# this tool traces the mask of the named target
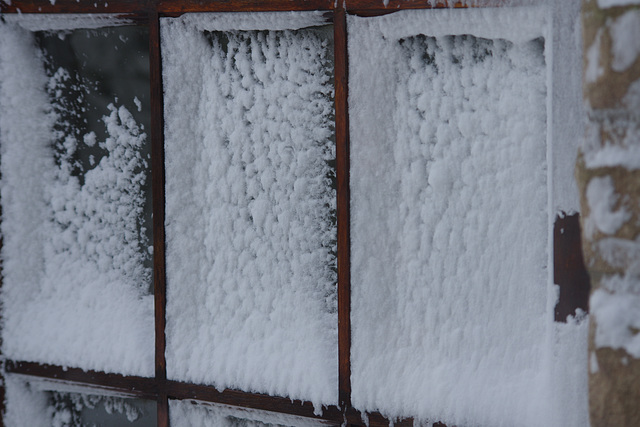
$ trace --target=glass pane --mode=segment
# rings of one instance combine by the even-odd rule
[[[358,409],[375,410],[398,416],[412,416],[459,425],[519,425],[540,399],[549,320],[547,294],[546,70],[543,39],[516,42],[465,35],[413,36],[376,40],[378,50],[350,50],[350,76],[371,71],[373,61],[381,62],[379,78],[382,89],[372,89],[361,82],[350,81],[351,137],[352,281],[352,402]],[[383,118],[367,113],[384,104]]]
[[[337,386],[337,344],[335,175],[332,28],[316,27],[293,30],[232,31],[204,31],[188,24],[188,17],[181,20],[168,19],[162,22],[165,95],[167,208],[167,366],[169,378],[293,397],[320,403],[335,403]]]
[[[331,424],[317,420],[265,411],[192,401],[182,401],[170,400],[170,423],[172,427],[189,427],[193,426],[206,427],[316,427]]]
[[[2,230],[6,240],[2,250],[4,280],[2,297],[4,306],[3,353],[10,358],[146,376],[153,375],[154,335],[151,252],[151,213],[149,125],[148,29],[139,27],[127,27],[30,33],[8,24],[1,29],[7,40],[0,52],[1,71],[3,84],[0,95],[2,154]]]
[[[157,415],[156,402],[146,400],[82,394],[54,392],[49,392],[50,406],[52,413],[52,425],[63,427],[119,427],[123,426],[140,427],[157,427]]]
[[[6,378],[5,386],[6,394],[6,410],[3,418],[6,425],[37,427],[118,427],[122,426],[143,427],[157,426],[157,410],[155,401],[124,397],[99,395],[100,391],[81,386],[8,374]],[[59,387],[64,390],[74,391],[59,391]]]
[[[109,206],[113,209],[126,209],[130,212],[117,211],[120,216],[134,216],[130,218],[109,219],[91,211],[94,221],[113,224],[106,233],[114,233],[118,230],[136,235],[119,237],[130,252],[121,254],[121,259],[131,258],[128,272],[148,295],[153,293],[152,272],[151,236],[152,228],[150,157],[150,146],[146,131],[150,129],[148,28],[131,26],[107,28],[96,30],[75,30],[67,33],[51,32],[36,32],[36,40],[44,55],[45,70],[49,78],[47,89],[55,118],[54,131],[56,164],[77,179],[80,186],[89,191],[96,175],[114,172],[119,174],[120,179],[134,181],[134,185],[126,186],[121,181],[114,190],[120,193],[128,193],[133,196],[122,201],[122,206]],[[105,188],[94,189],[95,198],[107,198]],[[132,138],[125,141],[118,127],[129,133]],[[88,173],[90,182],[85,186],[85,177]],[[104,172],[89,172],[101,168]],[[123,264],[116,261],[114,267]]]

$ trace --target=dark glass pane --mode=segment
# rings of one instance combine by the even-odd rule
[[[58,427],[119,427],[123,426],[142,427],[153,427],[157,425],[157,410],[155,401],[73,393],[50,392],[50,409],[52,413],[52,424]]]
[[[150,127],[148,29],[144,27],[127,26],[99,29],[82,29],[60,32],[37,32],[36,37],[44,56],[46,72],[49,78],[48,93],[56,120],[54,126],[56,164],[70,169],[70,174],[77,177],[81,187],[85,182],[85,174],[96,167],[102,159],[117,149],[107,142],[115,135],[110,135],[108,118],[116,116],[120,123],[136,136],[147,132],[142,143],[134,147],[137,153],[116,153],[120,158],[119,166],[126,168],[128,163],[135,162],[131,174],[142,181],[138,188],[142,195],[136,226],[142,265],[141,275],[148,293],[152,293],[152,255],[150,251],[152,227],[149,131]],[[126,123],[131,118],[134,122]]]

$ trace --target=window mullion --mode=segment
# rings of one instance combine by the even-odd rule
[[[167,394],[165,389],[166,377],[166,360],[165,356],[166,340],[165,331],[166,319],[165,315],[166,305],[165,243],[165,184],[164,161],[163,119],[163,96],[160,45],[159,16],[156,9],[149,12],[150,65],[151,85],[150,91],[151,103],[151,129],[152,163],[153,224],[154,250],[154,278],[155,324],[155,379],[157,383],[159,392],[157,397],[158,427],[168,427],[169,423]]]
[[[350,349],[351,341],[350,318],[350,243],[349,186],[349,142],[347,93],[347,50],[346,13],[344,8],[341,4],[336,10],[334,17],[335,92],[336,142],[337,211],[338,281],[338,333],[339,375],[339,405],[344,411],[351,406],[350,395],[351,391],[350,376]]]

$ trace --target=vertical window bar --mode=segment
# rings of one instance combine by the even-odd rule
[[[166,390],[166,365],[165,352],[166,342],[165,333],[166,285],[165,262],[165,232],[164,228],[165,210],[164,144],[163,137],[163,99],[160,44],[159,17],[156,9],[149,12],[150,64],[151,86],[151,121],[153,201],[154,270],[155,322],[155,364],[156,380],[159,389],[157,405],[159,427],[169,427],[168,402]]]
[[[344,5],[339,5],[335,11],[334,20],[335,89],[336,143],[337,208],[338,284],[338,329],[339,387],[339,405],[344,411],[351,406],[350,397],[351,389],[350,376],[351,372],[350,361],[351,330],[350,325],[350,219],[349,206],[350,201],[349,188],[349,140],[347,94],[347,48],[346,15]]]

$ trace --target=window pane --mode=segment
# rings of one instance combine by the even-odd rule
[[[172,427],[189,427],[193,426],[206,427],[316,427],[332,424],[326,422],[294,416],[265,411],[192,401],[182,401],[170,400],[170,422]]]
[[[87,426],[104,427],[119,427],[123,426],[140,427],[157,427],[157,410],[155,401],[95,395],[52,391],[48,392],[50,405],[52,413],[52,425],[56,426],[81,427]]]
[[[352,249],[352,400],[357,409],[376,410],[396,416],[414,416],[459,425],[520,425],[542,401],[541,392],[545,381],[544,360],[551,318],[547,305],[546,68],[542,37],[517,42],[462,34],[430,36],[415,34],[384,38],[386,21],[353,18],[350,22],[350,77]],[[402,32],[411,23],[427,17],[433,22],[444,16],[434,12],[394,18],[393,29]],[[472,13],[448,16],[456,22],[472,17]],[[365,76],[377,64],[378,75]],[[479,19],[485,27],[495,25]]]
[[[148,36],[146,28],[131,27],[31,33],[9,24],[2,26],[3,42],[0,54],[2,89],[0,96],[0,121],[2,149],[2,231],[5,238],[3,249],[3,353],[10,358],[147,376],[153,375],[154,335],[151,254],[150,164],[148,139],[149,103]]]
[[[9,374],[6,378],[6,404],[5,421],[6,425],[42,427],[119,427],[123,426],[140,427],[152,427],[157,425],[156,401],[110,395],[100,395],[100,390],[69,384],[37,379]]]
[[[167,19],[162,22],[163,64],[165,91],[165,129],[167,204],[167,366],[169,378],[306,399],[318,403],[335,403],[337,384],[336,229],[335,221],[332,32],[330,26],[291,30],[231,31],[204,31],[189,22],[204,22],[188,15],[180,20]],[[290,14],[277,19],[286,24]],[[261,15],[253,15],[257,23]]]

